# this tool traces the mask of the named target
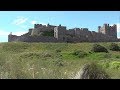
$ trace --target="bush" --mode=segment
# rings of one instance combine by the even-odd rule
[[[108,53],[108,50],[104,47],[98,44],[94,44],[91,51],[94,52],[104,52]]]
[[[109,46],[110,50],[115,51],[120,51],[120,46],[119,48],[118,44],[114,43],[110,43],[112,44]]]
[[[110,63],[110,67],[114,69],[119,69],[120,67],[120,62],[118,61],[114,61]]]
[[[56,52],[57,53],[61,52],[61,50],[57,49]]]
[[[116,55],[115,58],[119,59],[120,57],[119,55]]]
[[[107,53],[103,55],[103,58],[111,58],[111,54],[109,53]]]
[[[54,36],[54,31],[45,31],[41,34],[44,36],[52,36],[50,37]]]
[[[78,58],[82,58],[88,55],[87,54],[87,53],[83,51],[79,50],[75,50],[73,53],[73,55],[80,57]]]
[[[120,61],[113,61],[109,62],[105,62],[101,64],[103,68],[107,68],[116,69],[120,69]]]

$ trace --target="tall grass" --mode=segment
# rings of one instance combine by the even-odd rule
[[[113,51],[109,51],[109,53],[89,53],[94,43],[75,43],[77,44],[71,43],[35,43],[15,42],[9,42],[7,43],[0,43],[0,78],[3,79],[69,79],[71,75],[76,74],[84,64],[88,63],[93,62],[100,64],[112,78],[120,78],[119,68],[119,63],[111,64],[113,62],[118,61],[120,60],[120,56],[119,52]],[[72,54],[75,50],[79,50],[87,53],[87,56],[83,57],[79,58],[81,57]],[[110,43],[99,43],[99,44],[104,46],[107,48],[109,47]]]

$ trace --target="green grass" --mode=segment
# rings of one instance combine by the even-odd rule
[[[84,64],[94,62],[98,64],[109,74],[112,79],[116,78],[116,79],[120,78],[120,56],[119,51],[113,51],[109,50],[109,45],[112,43],[97,43],[107,48],[109,52],[110,53],[103,53],[105,52],[97,53],[90,53],[91,48],[94,43],[35,43],[15,42],[9,42],[7,43],[0,43],[0,78],[11,79],[33,79],[31,78],[40,79],[68,79],[76,74]],[[86,52],[88,54],[84,57],[81,57],[71,54],[76,50],[78,50]],[[120,43],[116,43],[119,45],[120,47]]]

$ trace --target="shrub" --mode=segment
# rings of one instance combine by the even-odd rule
[[[44,36],[54,36],[54,31],[45,31],[41,34]]]
[[[73,55],[80,57],[78,58],[82,58],[88,55],[87,54],[87,53],[83,51],[79,50],[75,50],[73,53]]]
[[[114,61],[110,62],[105,62],[101,64],[103,68],[107,68],[116,69],[120,69],[120,61]]]
[[[103,55],[103,58],[111,58],[111,54],[109,53],[107,53]]]
[[[116,51],[120,51],[120,46],[119,48],[118,44],[114,43],[111,43],[109,47],[111,49],[109,50]]]
[[[118,61],[114,61],[110,63],[110,67],[114,69],[119,69],[120,67],[120,62]]]
[[[57,49],[56,52],[57,53],[61,52],[61,50]]]
[[[104,52],[108,53],[108,50],[104,47],[98,44],[94,44],[91,51],[94,52]]]
[[[103,68],[106,69],[110,67],[110,63],[109,65],[110,62],[106,61],[108,62],[103,62],[98,64]]]
[[[119,55],[117,55],[114,57],[119,59],[120,57]]]

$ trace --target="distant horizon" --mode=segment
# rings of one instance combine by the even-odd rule
[[[34,24],[41,24],[45,25],[49,23],[50,25],[54,25],[58,26],[60,24],[67,27],[67,29],[78,28],[88,28],[89,31],[96,31],[97,33],[98,27],[99,26],[104,26],[102,25],[106,23],[109,24],[111,27],[111,25],[116,24],[117,26],[117,36],[119,39],[120,35],[120,11],[0,11],[0,42],[8,42],[8,35],[9,35],[11,31],[13,35],[17,35],[19,36],[23,34],[28,32],[29,29],[34,27]]]

